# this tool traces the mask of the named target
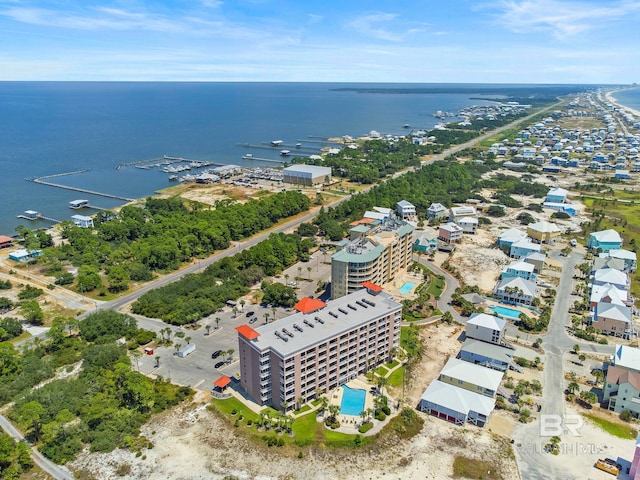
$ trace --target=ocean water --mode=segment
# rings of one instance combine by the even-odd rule
[[[624,90],[617,92],[613,95],[617,102],[621,104],[634,109],[640,111],[640,87]]]
[[[265,158],[279,158],[278,150],[253,149],[238,146],[242,143],[259,144],[279,138],[289,145],[303,141],[305,154],[317,153],[307,141],[313,137],[360,136],[372,130],[394,134],[405,133],[404,125],[408,123],[413,128],[431,129],[439,120],[431,115],[438,111],[456,111],[463,107],[490,103],[471,93],[437,93],[450,85],[431,85],[429,94],[364,93],[353,90],[334,90],[346,87],[357,88],[363,84],[291,83],[195,83],[1,82],[0,87],[0,234],[12,235],[18,223],[37,228],[51,225],[44,221],[33,222],[17,219],[17,215],[28,209],[36,210],[49,217],[64,220],[76,212],[68,208],[68,201],[85,198],[93,205],[111,209],[122,201],[35,184],[27,178],[87,169],[86,173],[60,177],[53,182],[131,198],[143,197],[169,185],[168,176],[157,169],[143,170],[132,166],[116,169],[119,164],[170,155],[225,164],[248,165],[240,158],[246,153]],[[365,84],[366,87],[397,87],[389,84]],[[268,163],[253,161],[252,166],[274,166]],[[413,85],[401,84],[398,89]]]

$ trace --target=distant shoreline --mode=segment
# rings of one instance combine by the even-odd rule
[[[617,106],[621,109],[629,112],[640,119],[640,111],[632,107],[626,105],[620,102],[614,95],[619,92],[630,90],[640,89],[640,85],[635,87],[631,87],[623,88],[611,91],[609,91],[605,94],[605,98],[611,103]]]

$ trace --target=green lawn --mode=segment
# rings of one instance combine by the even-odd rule
[[[387,385],[394,387],[398,387],[402,385],[403,373],[406,367],[400,367],[391,373],[387,379],[388,381]]]
[[[437,298],[441,295],[444,288],[444,281],[443,279],[432,276],[431,281],[427,290],[427,294],[428,293]]]
[[[379,366],[376,370],[376,374],[379,376],[384,377],[388,373],[388,369],[387,368],[383,366]]]
[[[386,367],[390,370],[396,367],[400,362],[397,360],[393,360],[392,362],[388,363],[385,364],[385,368]]]
[[[221,400],[217,399],[212,400],[213,405],[220,411],[231,418],[231,413],[234,409],[238,412],[242,411],[242,413],[245,422],[249,420],[255,421],[260,419],[260,415],[256,414],[245,405],[234,397],[229,397],[231,398]]]
[[[584,414],[582,415],[591,421],[604,431],[614,436],[624,439],[635,440],[638,434],[637,430],[630,425],[611,421],[605,419],[594,415]]]

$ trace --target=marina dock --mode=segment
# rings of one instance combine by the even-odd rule
[[[43,180],[43,178],[51,178],[55,176],[61,176],[61,174],[50,176],[32,178],[32,182],[36,183],[49,186],[67,190],[90,194],[92,195],[121,200],[126,202],[130,202],[136,200],[129,198],[120,196],[112,194],[104,193],[82,188],[63,185]]]
[[[251,155],[245,155],[241,158],[244,160],[254,160],[258,161],[276,163],[281,164],[286,163],[286,159],[269,159],[257,157],[255,157]]]
[[[59,220],[49,217],[43,215],[39,213],[38,213],[36,217],[30,217],[23,214],[17,215],[17,218],[31,221],[38,220],[44,220],[57,224],[57,223],[61,223],[61,220]]]

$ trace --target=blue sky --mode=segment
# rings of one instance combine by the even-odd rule
[[[269,81],[576,83],[640,83],[640,0],[396,0],[392,1],[312,0],[170,0],[166,1],[118,0],[107,2],[88,0],[0,0],[0,80]]]

